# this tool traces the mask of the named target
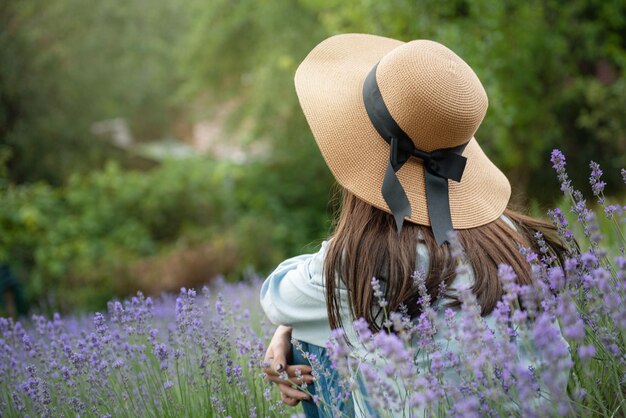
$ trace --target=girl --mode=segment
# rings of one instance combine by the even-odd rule
[[[343,200],[333,234],[316,254],[298,256],[281,263],[262,285],[261,303],[269,319],[279,326],[265,356],[273,365],[265,370],[270,380],[279,383],[283,401],[293,406],[303,399],[307,417],[326,416],[311,400],[309,395],[288,385],[276,375],[278,371],[310,384],[310,366],[287,366],[287,362],[307,364],[299,349],[291,351],[290,336],[300,341],[303,351],[313,353],[324,367],[329,362],[324,347],[332,329],[344,327],[347,338],[358,352],[360,348],[351,321],[363,317],[373,332],[381,329],[382,314],[370,279],[377,277],[390,313],[405,306],[411,319],[419,316],[418,290],[411,275],[416,271],[425,271],[427,290],[435,307],[459,307],[456,288],[470,286],[489,325],[490,315],[503,293],[497,273],[499,263],[512,266],[519,284],[532,284],[530,268],[518,247],[533,247],[533,233],[542,231],[552,252],[560,257],[564,250],[550,225],[507,209],[511,191],[507,178],[484,154],[474,136],[487,110],[487,95],[473,70],[452,51],[436,42],[421,40],[406,43],[373,35],[349,34],[331,37],[314,48],[297,69],[295,82],[300,104],[326,162],[341,187]],[[367,395],[358,391],[339,406],[346,416],[374,414],[367,406]],[[454,230],[465,252],[466,274],[456,276],[456,259],[449,254],[449,233]],[[308,387],[310,392],[327,398],[336,388],[337,375],[330,373]]]

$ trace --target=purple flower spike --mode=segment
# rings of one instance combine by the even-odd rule
[[[597,257],[596,254],[591,251],[586,251],[588,252],[583,253],[580,258],[582,262],[583,265],[589,269],[593,269],[597,266],[599,262]]]
[[[569,228],[568,230],[569,225],[567,220],[561,209],[557,208],[548,211],[547,214],[552,223],[557,229],[559,236],[567,243],[573,243],[574,239],[574,235]]]
[[[591,172],[589,180],[594,196],[600,196],[604,189],[607,184],[600,179],[603,173],[601,169],[599,164],[591,160],[590,165]]]
[[[104,315],[98,312],[94,315],[94,326],[95,328],[97,333],[102,337],[107,333],[108,329]]]
[[[566,162],[565,157],[561,151],[557,149],[554,149],[551,154],[551,160],[553,167],[557,173],[561,186],[561,191],[564,193],[572,193],[573,189],[571,185],[571,180],[569,180],[565,167],[566,167]]]
[[[371,282],[372,287],[374,291],[374,295],[378,302],[378,304],[381,308],[385,308],[388,304],[388,303],[384,297],[384,293],[381,289],[381,286],[379,281],[376,277],[372,277]]]
[[[612,204],[611,205],[607,205],[604,209],[605,214],[607,218],[608,219],[612,219],[615,213],[616,213],[621,216],[623,212],[622,208],[620,205]]]
[[[578,347],[578,354],[581,360],[585,362],[587,361],[595,355],[596,351],[595,346],[592,344],[588,345],[586,345]]]
[[[585,326],[577,310],[574,299],[568,292],[563,295],[557,308],[557,314],[561,321],[563,329],[563,334],[568,340],[577,341],[582,341],[585,336]]]
[[[358,334],[360,342],[364,343],[370,340],[372,336],[369,325],[364,318],[359,318],[358,320],[354,321],[353,325]]]
[[[555,209],[548,211],[548,214],[553,221],[554,225],[558,228],[559,227],[564,229],[568,227],[568,222],[566,218],[560,208],[555,208]]]
[[[552,162],[553,166],[553,167],[557,172],[561,172],[565,170],[566,162],[565,158],[562,152],[558,149],[554,149],[551,153],[551,157],[550,161]]]
[[[561,290],[565,284],[565,276],[562,268],[558,266],[548,268],[548,283],[551,290],[556,291]]]

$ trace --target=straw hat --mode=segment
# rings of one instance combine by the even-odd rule
[[[407,43],[379,36],[360,34],[344,34],[328,38],[315,47],[298,67],[295,77],[295,85],[301,106],[326,163],[339,183],[362,200],[389,213],[394,213],[381,191],[390,160],[390,143],[366,109],[364,86],[369,75],[392,119],[408,137],[416,149],[424,153],[455,147],[465,160],[459,180],[446,179],[451,222],[454,229],[465,229],[481,226],[497,219],[507,206],[511,191],[507,178],[486,156],[473,136],[484,118],[488,103],[484,88],[471,68],[450,49],[434,41],[418,40]],[[424,158],[408,158],[395,174],[411,206],[406,220],[422,225],[431,225],[428,207],[425,179],[429,171]]]

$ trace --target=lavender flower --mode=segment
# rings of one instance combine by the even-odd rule
[[[364,318],[360,318],[354,322],[354,327],[358,334],[359,340],[360,342],[365,344],[371,339],[372,335],[369,324],[367,322]]]
[[[590,164],[591,173],[589,179],[593,194],[599,198],[599,203],[604,204],[604,197],[601,195],[606,185],[606,183],[600,179],[603,173],[598,163],[591,161]]]
[[[564,292],[563,296],[560,298],[556,313],[561,321],[563,334],[568,340],[577,341],[582,341],[585,336],[585,329],[584,324],[577,311],[575,303],[573,298],[569,292]]]
[[[578,355],[583,362],[585,362],[594,356],[596,352],[596,349],[594,345],[590,344],[591,345],[586,345],[578,347]]]
[[[97,312],[94,316],[94,326],[97,332],[102,335],[103,334],[108,330],[104,316],[101,313]]]
[[[568,222],[561,209],[555,208],[547,212],[549,218],[557,229],[559,235],[567,244],[572,245],[574,239],[574,235],[569,228]]]
[[[573,189],[571,185],[571,180],[569,180],[565,167],[566,165],[566,161],[564,156],[562,152],[558,149],[554,149],[551,154],[551,160],[553,167],[557,173],[561,186],[561,191],[564,193],[572,193]]]
[[[384,293],[381,289],[381,286],[379,280],[375,277],[374,276],[371,280],[371,284],[374,291],[374,295],[377,300],[378,304],[381,308],[385,308],[388,304],[388,303],[384,297]]]

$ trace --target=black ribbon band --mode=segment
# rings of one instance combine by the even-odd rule
[[[417,149],[410,138],[398,125],[389,112],[385,104],[376,81],[376,73],[377,65],[375,65],[366,78],[363,88],[363,98],[366,110],[373,125],[382,138],[390,144],[390,157],[383,180],[382,194],[394,217],[399,234],[404,222],[404,217],[411,217],[411,207],[406,193],[398,179],[396,173],[410,157],[420,158],[423,162],[425,173],[426,201],[432,230],[437,244],[441,246],[448,240],[447,233],[453,229],[450,212],[449,202],[448,179],[460,182],[462,177],[466,162],[466,158],[461,155],[467,143],[455,147],[435,150],[431,152],[427,152]]]

